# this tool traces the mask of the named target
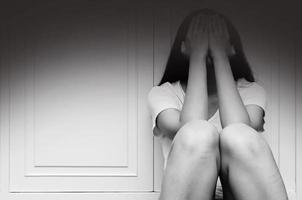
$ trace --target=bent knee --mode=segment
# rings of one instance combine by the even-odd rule
[[[264,139],[260,136],[258,132],[251,127],[243,123],[235,123],[227,126],[223,129],[220,135],[220,148],[223,153],[229,153],[233,155],[243,155],[248,157],[251,156],[258,156],[262,154],[269,149],[268,145]]]
[[[219,144],[219,134],[217,129],[214,125],[209,122],[205,120],[192,120],[183,125],[179,130],[176,135],[174,139],[174,145],[176,145],[180,146],[183,150],[196,151],[210,151],[213,149],[218,148]]]

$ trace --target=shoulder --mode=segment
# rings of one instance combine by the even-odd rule
[[[155,129],[157,116],[164,110],[169,108],[173,108],[179,110],[180,110],[180,105],[178,101],[177,97],[174,91],[173,92],[173,87],[170,82],[166,82],[159,86],[153,86],[150,90],[148,94],[148,105],[152,118],[152,129],[154,130],[154,134],[158,136],[158,132],[157,134]]]
[[[250,82],[246,80],[243,78],[242,78],[237,81],[237,87],[239,91],[243,92],[247,92],[252,93],[250,92],[254,93],[252,92],[259,93],[263,93],[265,94],[266,92],[262,84],[258,82]]]
[[[166,82],[158,86],[153,86],[148,93],[147,97],[148,103],[151,108],[159,107],[163,107],[165,105],[170,105],[168,106],[174,105],[174,107],[179,107],[179,104],[177,94],[176,94],[172,84],[168,82]]]
[[[244,79],[241,79],[237,81],[237,87],[240,95],[242,99],[244,104],[246,105],[250,104],[254,104],[258,105],[264,109],[265,109],[266,105],[266,92],[262,84],[258,82],[250,82]]]
[[[171,83],[167,82],[164,83],[158,86],[157,85],[152,87],[149,91],[148,94],[148,99],[152,99],[153,97],[162,96],[160,97],[167,96],[174,96],[174,93],[171,87],[173,87],[173,85]]]

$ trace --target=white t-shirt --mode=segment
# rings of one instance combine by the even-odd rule
[[[164,159],[164,169],[166,168],[167,158],[174,140],[172,142],[168,137],[164,137],[157,132],[156,123],[156,118],[160,112],[166,109],[171,108],[175,108],[181,111],[184,101],[185,93],[181,87],[180,80],[172,83],[166,82],[159,86],[152,87],[148,94],[148,105],[150,113],[151,113],[152,127],[153,134],[158,137],[161,144],[162,151]],[[263,87],[256,82],[249,82],[242,78],[236,82],[238,90],[244,105],[255,104],[261,107],[265,110],[266,104],[266,93]],[[216,112],[208,121],[217,127],[218,131],[221,132],[222,128],[219,115],[219,108]],[[217,187],[222,187],[218,178],[218,180]]]

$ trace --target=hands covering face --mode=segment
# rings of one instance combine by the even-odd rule
[[[188,31],[187,38],[189,45],[189,52],[191,56],[192,54],[202,56],[206,56],[209,49],[213,57],[220,54],[227,55],[229,54],[231,47],[229,40],[229,35],[226,22],[223,17],[216,14],[200,14],[192,18],[192,20]]]

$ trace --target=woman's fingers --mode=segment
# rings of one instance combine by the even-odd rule
[[[201,15],[198,15],[194,17],[195,19],[195,24],[193,29],[194,31],[194,36],[196,36],[202,32],[200,30],[203,22],[201,17],[199,16]]]
[[[189,39],[192,39],[196,37],[200,37],[202,35],[222,36],[223,37],[229,38],[229,36],[226,22],[223,17],[217,14],[213,15],[211,15],[202,13],[193,17],[188,31],[188,35]]]
[[[209,30],[210,34],[219,35],[223,35],[227,37],[229,36],[226,22],[225,21],[221,16],[217,15],[212,15],[211,17],[210,15],[209,26]]]
[[[189,27],[187,34],[187,38],[191,39],[193,32],[193,28],[195,20],[194,17],[193,17],[190,22]]]
[[[209,15],[205,15],[204,18],[204,31],[208,36],[209,28]]]
[[[227,28],[227,25],[225,21],[221,16],[217,15],[207,15],[203,13],[193,17],[190,24],[188,31],[188,37],[197,36],[195,35],[207,33],[217,35],[217,34],[222,35],[229,36]]]
[[[201,20],[201,24],[200,29],[203,34],[207,31],[207,16],[203,14],[203,15],[200,16]]]
[[[217,34],[222,34],[223,29],[222,28],[220,19],[218,15],[217,14],[214,18],[215,24],[215,30]]]
[[[215,22],[214,19],[215,21],[214,16],[210,16],[209,19],[209,31],[210,35],[214,34],[216,30]]]
[[[219,16],[218,17],[217,15],[216,20],[218,26],[218,30],[220,34],[222,34],[224,30],[223,29],[223,23],[224,23],[223,19]]]
[[[193,33],[195,35],[199,33],[199,30],[200,18],[197,16],[194,17]]]
[[[227,26],[227,22],[225,21],[226,20],[221,17],[222,25],[222,32],[229,40],[229,34]]]
[[[197,30],[198,28],[198,34],[201,34],[203,30],[204,23],[204,19],[202,15],[199,15],[197,16],[199,20],[198,21],[198,25]]]
[[[195,16],[192,18],[190,26],[188,32],[189,37],[193,37],[200,36],[200,34],[204,34],[206,30],[206,25],[205,16],[204,14],[200,14],[196,16]]]
[[[197,22],[197,18],[195,17],[194,16],[191,20],[189,27],[188,34],[187,34],[189,39],[193,39],[192,38],[196,31]]]

